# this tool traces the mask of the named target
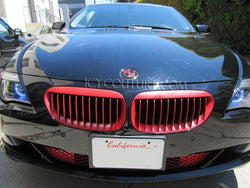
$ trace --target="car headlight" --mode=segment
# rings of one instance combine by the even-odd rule
[[[250,108],[250,79],[244,79],[246,80],[242,80],[239,87],[238,88],[235,92],[232,100],[230,105],[229,106],[229,110],[233,109],[242,108]]]
[[[1,75],[1,96],[4,101],[15,101],[27,103],[30,103],[27,95],[23,86],[20,82],[18,75],[14,73],[6,72],[2,72]]]

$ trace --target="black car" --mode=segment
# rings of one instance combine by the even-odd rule
[[[17,51],[27,44],[27,41],[20,36],[22,33],[20,29],[15,29],[13,30],[4,20],[0,18],[0,67],[2,67],[11,56]]]
[[[195,177],[232,169],[249,161],[250,157],[250,65],[231,50],[212,40],[201,35],[198,31],[206,31],[205,26],[200,25],[195,28],[179,13],[174,8],[157,5],[126,3],[88,6],[77,14],[67,25],[58,22],[52,27],[61,31],[47,35],[34,43],[27,45],[12,58],[5,67],[1,79],[0,128],[2,140],[2,150],[11,158],[60,172],[83,177],[120,181],[160,181]]]

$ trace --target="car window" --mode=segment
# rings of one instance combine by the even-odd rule
[[[89,10],[85,10],[82,14],[77,17],[73,23],[72,21],[72,27],[86,27],[86,25],[90,26],[92,25],[90,21],[91,21],[91,18],[95,15],[95,11],[93,10],[87,11]]]
[[[40,35],[41,29],[42,31],[43,26],[40,27],[38,27],[33,33],[34,38],[35,37],[39,35]]]
[[[7,34],[11,34],[9,26],[6,24],[1,20],[0,21],[0,33]]]
[[[100,6],[89,6],[71,22],[71,27],[76,28],[96,27],[111,26],[128,26],[135,25],[161,27],[173,28],[174,30],[188,32],[192,32],[194,31],[191,25],[179,12],[174,9],[169,7],[159,6],[146,6],[130,5],[124,6],[114,5],[104,6],[98,5]]]
[[[41,34],[48,34],[52,32],[52,29],[50,27],[46,26],[44,26],[41,32]]]

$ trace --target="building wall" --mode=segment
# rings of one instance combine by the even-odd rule
[[[105,4],[110,3],[114,3],[118,0],[85,0],[86,2],[86,6],[96,4]]]
[[[32,23],[31,15],[30,11],[38,11],[39,13],[38,15],[39,19],[33,19],[33,22],[40,22],[39,25],[46,24],[50,24],[47,22],[45,22],[49,19],[44,19],[42,18],[47,16],[43,13],[45,13],[45,9],[50,14],[54,16],[59,19],[60,18],[58,0],[1,0],[1,6],[2,12],[1,16],[5,16],[4,18],[9,24],[12,28],[19,28],[24,32],[28,32],[26,31],[30,29],[29,28],[30,23]],[[33,9],[30,8],[30,6],[33,6]],[[33,24],[36,25],[37,23]]]
[[[0,17],[2,18],[6,18],[5,8],[3,7],[5,7],[4,0],[0,0]]]
[[[40,7],[41,9],[45,9],[49,10],[51,14],[53,14],[57,17],[59,18],[60,17],[59,13],[59,9],[58,0],[34,0],[35,5]]]
[[[19,28],[23,31],[25,32],[26,31],[25,22],[24,14],[23,13],[24,7],[28,5],[27,2],[27,0],[3,0],[4,4],[5,13],[6,17],[5,19],[12,28]]]
[[[69,8],[67,4],[61,4],[58,6],[60,6],[62,13],[62,21],[67,22],[71,19],[70,18]]]
[[[63,4],[67,4],[70,11],[70,15],[71,14],[70,16],[73,16],[75,14],[80,10],[85,7],[85,0],[58,0],[58,1],[60,5]]]

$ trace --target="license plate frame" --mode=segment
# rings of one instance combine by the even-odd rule
[[[165,154],[166,138],[161,136],[151,137],[135,137],[131,136],[125,137],[106,135],[104,136],[94,135],[90,137],[90,149],[91,147],[89,166],[90,164],[90,168],[119,169],[124,169],[147,170],[165,170],[166,161],[165,158]]]

